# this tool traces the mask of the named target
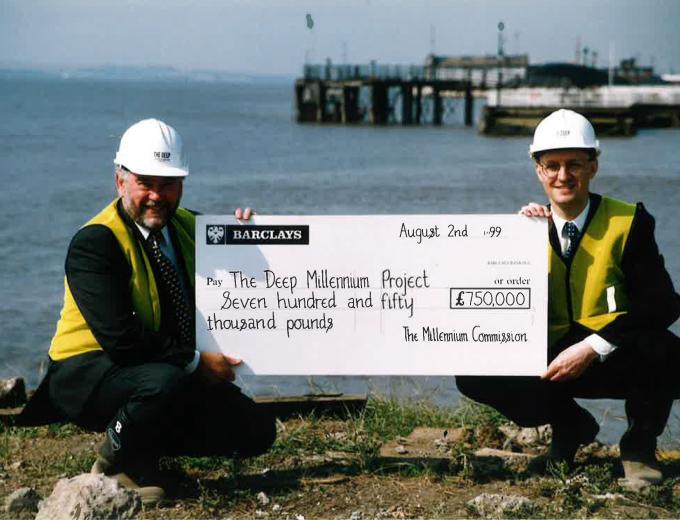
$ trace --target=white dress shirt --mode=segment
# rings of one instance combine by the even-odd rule
[[[600,357],[600,361],[604,361],[617,347],[596,334],[592,334],[584,339]],[[562,254],[564,254],[569,246],[569,239],[564,228],[565,225],[568,221],[560,217],[553,212],[552,217],[557,233],[558,238],[561,246]],[[590,206],[590,201],[589,199],[584,209],[575,219],[571,221],[578,229],[580,235],[584,228]]]

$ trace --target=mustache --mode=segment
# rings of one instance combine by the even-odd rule
[[[142,206],[145,208],[156,209],[165,209],[169,208],[169,204],[165,202],[157,202],[151,201],[146,203]]]

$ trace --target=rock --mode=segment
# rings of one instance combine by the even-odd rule
[[[24,467],[24,465],[23,461],[18,461],[11,464],[10,463],[9,469],[13,470],[14,471],[18,470]]]
[[[618,505],[636,505],[637,503],[630,499],[619,493],[607,493],[599,495],[591,495],[592,499],[599,502],[609,502]]]
[[[431,443],[437,445],[451,445],[459,443],[465,443],[469,441],[474,432],[468,428],[442,428],[418,427],[406,438],[406,442],[412,444],[426,444]]]
[[[301,480],[302,483],[306,485],[333,485],[342,483],[346,482],[350,480],[348,476],[344,475],[332,475],[327,477],[303,478]]]
[[[100,474],[82,474],[69,479],[62,479],[58,481],[52,493],[42,504],[35,520],[94,520],[104,518],[114,518],[122,520],[132,519],[141,509],[142,505],[140,496],[136,492],[121,487],[117,481]]]
[[[265,511],[258,509],[255,512],[255,517],[258,518],[263,518],[268,516],[268,513]]]
[[[610,458],[617,458],[621,455],[618,446],[614,445],[606,445],[596,441],[580,448],[580,452],[581,456],[587,457]]]
[[[7,408],[16,407],[25,404],[27,400],[25,385],[23,378],[17,377],[16,378],[4,379],[0,379],[0,408]]]
[[[272,511],[275,512],[279,512],[282,508],[282,506],[278,504],[274,504],[272,507]]]
[[[401,437],[387,442],[380,447],[379,455],[383,463],[410,463],[431,466],[438,466],[448,464],[451,460],[453,448],[457,445],[468,446],[468,442],[473,434],[473,430],[465,428],[434,428],[418,427],[407,437]]]
[[[295,517],[296,520],[305,520],[305,519],[304,515],[300,514],[297,514]]]
[[[257,498],[258,502],[260,505],[265,506],[269,504],[270,503],[270,499],[269,498],[264,492],[261,492],[257,494]]]
[[[42,498],[35,489],[28,487],[23,487],[15,491],[8,496],[5,501],[5,510],[12,518],[33,517],[38,510],[40,502]]]
[[[475,511],[481,516],[487,518],[496,518],[508,514],[520,515],[520,517],[525,517],[530,516],[530,512],[534,505],[532,501],[524,497],[516,495],[506,495],[484,493],[467,502],[467,505]]]
[[[491,448],[480,448],[474,452],[475,456],[482,457],[496,457],[504,459],[510,459],[514,460],[516,459],[527,460],[532,458],[533,456],[529,454],[508,451],[495,449]]]
[[[550,426],[546,425],[538,427],[529,427],[525,428],[512,424],[499,426],[499,431],[501,431],[506,438],[504,448],[509,449],[514,446],[520,448],[535,448],[549,445],[552,437],[552,431]]]
[[[362,511],[353,511],[350,516],[349,519],[350,520],[363,520],[363,515]]]
[[[325,452],[325,456],[327,461],[332,462],[336,464],[346,465],[350,465],[357,462],[359,458],[357,454],[349,452],[335,451],[330,450]]]
[[[381,510],[376,517],[377,518],[405,519],[407,516],[404,511],[402,506],[395,505],[385,509]]]
[[[494,460],[497,467],[499,465],[516,472],[522,472],[527,469],[533,456],[528,454],[501,450],[490,448],[482,448],[477,450],[474,454],[480,463],[491,463],[493,466]]]

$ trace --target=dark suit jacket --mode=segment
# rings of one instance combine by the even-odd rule
[[[161,326],[158,332],[147,329],[134,314],[129,287],[131,269],[113,232],[104,225],[92,225],[80,228],[70,243],[65,264],[66,279],[76,303],[102,350],[77,355],[58,362],[50,361],[47,375],[18,420],[20,424],[41,424],[61,419],[77,419],[90,395],[99,382],[112,367],[155,362],[164,362],[183,367],[193,359],[194,349],[180,344],[173,319],[166,318],[174,316],[162,283],[157,283],[161,302]],[[148,247],[139,230],[124,211],[120,199],[116,209],[150,257]],[[185,286],[189,287],[184,260],[181,256],[173,227],[169,223],[169,230],[176,256],[180,276],[184,276]],[[157,282],[161,279],[152,263]]]

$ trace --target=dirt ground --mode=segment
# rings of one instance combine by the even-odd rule
[[[565,518],[679,518],[680,512],[678,489],[680,466],[674,457],[663,462],[667,483],[643,494],[625,493],[617,484],[621,471],[615,448],[593,445],[579,453],[577,470],[570,472],[560,467],[542,476],[526,470],[526,462],[544,449],[539,438],[536,445],[518,449],[492,423],[462,427],[459,420],[446,429],[440,423],[448,418],[414,416],[433,427],[419,430],[422,435],[408,437],[410,428],[400,435],[378,433],[392,431],[388,423],[394,410],[379,410],[352,420],[301,418],[280,422],[278,440],[269,454],[239,462],[211,458],[162,460],[171,497],[165,504],[141,511],[140,519],[255,518],[309,519],[314,518],[475,518],[483,515],[467,503],[482,493],[517,495],[531,499],[531,506],[490,516],[500,517]],[[46,498],[58,480],[89,471],[101,434],[88,433],[68,425],[21,429],[5,427],[0,431],[0,495],[2,499],[20,487],[30,486]],[[3,509],[0,518],[9,518]]]

